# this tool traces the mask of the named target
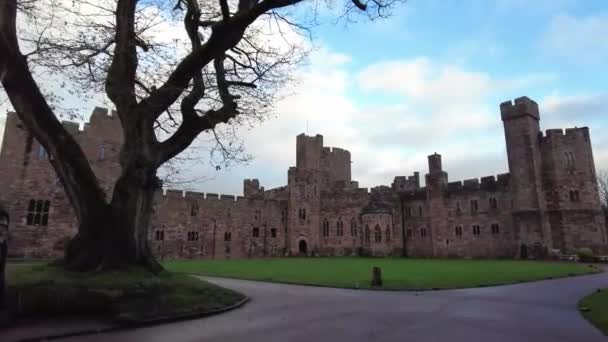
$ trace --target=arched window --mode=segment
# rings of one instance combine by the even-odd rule
[[[366,225],[365,228],[365,232],[364,236],[365,238],[365,242],[370,242],[370,229],[368,225]]]
[[[391,240],[391,231],[389,226],[387,226],[385,232],[385,236],[386,242],[390,242]]]
[[[339,236],[343,236],[343,223],[341,219],[341,217],[336,223],[336,235]]]
[[[351,236],[357,236],[357,230],[356,221],[353,217],[351,220]]]
[[[374,238],[375,242],[380,243],[382,239],[381,234],[381,229],[379,225],[376,225],[375,227],[374,234]]]
[[[329,223],[327,219],[324,219],[322,229],[322,234],[324,237],[328,237],[329,235]]]
[[[229,242],[231,241],[231,232],[225,232],[224,237],[224,241]]]
[[[196,217],[198,214],[199,207],[197,202],[192,202],[191,205],[191,215],[192,217]]]

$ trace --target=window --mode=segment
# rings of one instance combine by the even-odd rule
[[[48,155],[45,149],[41,144],[39,147],[38,155],[38,159],[42,160],[47,159]]]
[[[231,232],[225,232],[224,235],[224,241],[229,242],[231,241]]]
[[[574,190],[570,190],[569,194],[570,200],[570,201],[575,202],[576,202],[580,201],[579,192],[580,191]]]
[[[461,213],[461,209],[460,202],[456,202],[456,211],[459,215]]]
[[[412,212],[410,207],[406,207],[405,210],[405,215],[406,217],[410,217],[412,216]]]
[[[357,236],[357,230],[356,221],[353,217],[353,219],[351,219],[351,236]]]
[[[462,226],[459,225],[455,227],[455,235],[458,236],[462,236]]]
[[[298,217],[303,220],[306,219],[306,210],[302,208],[301,207],[298,211]]]
[[[103,144],[101,144],[99,148],[98,155],[98,159],[101,160],[105,159],[105,145]]]
[[[412,229],[407,229],[407,237],[410,238],[412,237]]]
[[[476,200],[472,200],[470,201],[471,207],[471,212],[474,213],[478,211],[478,201]]]
[[[575,160],[574,155],[572,152],[564,152],[565,154],[566,164],[567,168],[571,169],[574,168],[575,164]]]
[[[387,226],[385,232],[385,236],[386,242],[390,242],[391,240],[391,233],[390,228],[391,227]]]
[[[155,231],[155,240],[159,241],[163,241],[164,239],[164,231],[162,230],[159,230]]]
[[[472,227],[473,231],[473,235],[480,235],[480,226],[478,225],[473,225]]]
[[[197,202],[193,202],[191,205],[191,215],[192,217],[196,217],[198,214],[199,207]]]
[[[255,237],[259,237],[259,229],[258,227],[254,227],[252,231],[252,236]]]
[[[499,232],[499,225],[497,224],[492,224],[491,227],[492,234],[499,234],[500,230]]]
[[[421,238],[422,237],[426,237],[427,233],[426,229],[425,228],[421,228],[420,231]]]
[[[497,209],[497,199],[495,198],[489,198],[489,204],[491,209]]]
[[[281,221],[283,224],[286,220],[286,212],[287,211],[283,210],[281,212]]]
[[[343,236],[343,223],[341,219],[339,219],[336,223],[336,235],[339,236]]]
[[[365,232],[364,236],[365,238],[365,242],[370,242],[370,229],[368,225],[366,225],[365,228]]]
[[[254,212],[254,220],[261,220],[261,210],[256,209]]]
[[[329,236],[329,223],[327,219],[324,219],[322,227],[322,236],[327,237]]]
[[[50,206],[50,201],[46,200],[38,200],[30,199],[28,207],[27,221],[27,225],[34,226],[48,226],[48,218]]]
[[[374,241],[378,243],[382,241],[381,230],[380,226],[378,225],[375,226],[374,235]]]
[[[275,228],[271,228],[271,236],[272,238],[276,238],[277,236],[277,229]]]
[[[199,239],[199,233],[196,231],[191,231],[187,232],[187,240],[190,241],[198,241]]]
[[[422,206],[419,206],[418,209],[420,218],[421,217],[423,216],[423,211]]]

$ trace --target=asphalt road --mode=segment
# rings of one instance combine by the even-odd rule
[[[214,278],[203,278],[219,285],[237,290],[250,296],[252,300],[242,308],[220,315],[201,319],[119,332],[77,337],[65,341],[161,341],[165,342],[198,341],[296,342],[325,341],[337,342],[370,341],[445,341],[456,342],[489,341],[493,342],[506,341],[552,341],[585,342],[608,341],[607,337],[590,325],[579,313],[576,305],[579,299],[598,288],[608,287],[608,273],[594,275],[505,286],[472,289],[422,292],[394,292],[339,289],[285,285]]]

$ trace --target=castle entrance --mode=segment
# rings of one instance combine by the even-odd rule
[[[307,246],[306,241],[302,240],[300,240],[299,243],[299,251],[300,255],[307,255]]]

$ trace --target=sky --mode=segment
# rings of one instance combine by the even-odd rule
[[[272,118],[250,129],[239,129],[240,136],[253,159],[248,163],[217,170],[205,164],[187,168],[193,179],[203,177],[209,180],[187,184],[188,189],[214,193],[242,194],[243,178],[257,178],[266,189],[286,185],[288,168],[295,165],[296,136],[301,133],[324,135],[325,146],[341,147],[351,152],[353,178],[363,187],[390,185],[394,177],[428,170],[426,156],[436,152],[443,156],[443,166],[451,181],[480,177],[508,172],[504,135],[499,109],[499,103],[525,95],[540,103],[541,129],[589,126],[597,170],[608,168],[608,59],[608,2],[601,0],[572,1],[568,0],[410,0],[396,8],[390,18],[371,22],[362,19],[353,24],[335,23],[329,12],[323,14],[326,20],[314,29],[314,50],[308,63],[297,70],[288,96],[277,102]],[[89,103],[90,111],[97,104]]]

